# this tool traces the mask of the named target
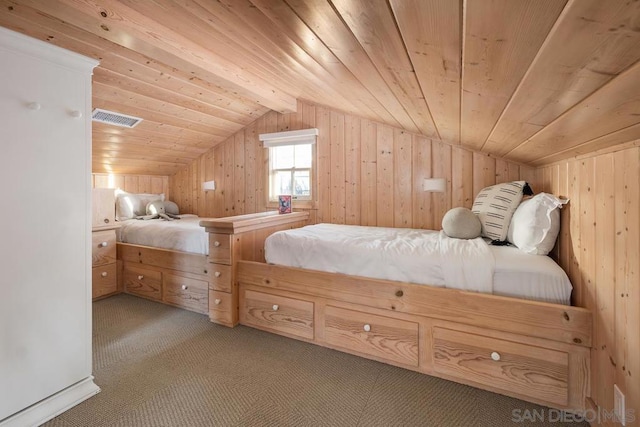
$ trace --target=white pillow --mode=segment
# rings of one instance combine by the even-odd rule
[[[482,227],[482,236],[495,240],[502,241],[506,240],[509,226],[512,216],[522,199],[523,195],[523,190],[525,187],[530,191],[525,181],[516,181],[506,183],[498,184],[482,189],[476,197],[471,211],[476,214],[480,220]]]
[[[541,193],[527,200],[525,200],[519,205],[514,214],[508,232],[508,241],[526,253],[536,255],[547,255],[554,247],[560,228],[560,216],[559,209],[569,200],[562,200],[550,194],[545,193]]]
[[[159,194],[150,194],[142,193],[138,194],[130,193],[117,189],[115,193],[116,195],[116,220],[121,221],[134,218],[134,217],[146,215],[146,208],[147,204],[156,201],[164,201],[165,197],[163,193]]]

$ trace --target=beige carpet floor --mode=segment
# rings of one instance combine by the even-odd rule
[[[213,324],[204,316],[126,295],[120,295],[93,303],[94,381],[102,388],[102,392],[50,421],[46,426],[166,426],[452,426],[567,425],[549,419],[549,409],[518,400],[365,359],[241,326],[231,329]],[[543,413],[546,423],[525,421],[523,414]]]

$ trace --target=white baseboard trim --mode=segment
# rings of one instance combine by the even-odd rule
[[[16,413],[0,422],[0,427],[15,427],[38,426],[71,408],[76,405],[100,392],[100,388],[93,382],[94,376],[90,376],[54,394],[43,400]]]

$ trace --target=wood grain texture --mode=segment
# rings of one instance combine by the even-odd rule
[[[242,293],[268,294],[270,303],[282,298],[314,304],[315,336],[297,336],[289,331],[271,327],[270,331],[369,358],[515,397],[560,408],[584,410],[589,389],[589,364],[591,313],[579,308],[432,287],[242,261],[237,264],[238,282]],[[495,362],[490,358],[493,351],[499,352],[500,362]],[[271,306],[271,314],[278,311]]]
[[[259,212],[277,207],[266,200],[267,164],[268,150],[263,148],[255,134],[277,132],[282,125],[294,130],[315,126],[320,130],[315,149],[317,162],[312,186],[315,193],[312,203],[294,204],[294,209],[309,211],[311,223],[327,222],[352,224],[440,229],[442,217],[448,209],[458,206],[470,207],[476,194],[484,187],[506,181],[535,178],[534,169],[407,132],[403,130],[334,110],[300,101],[298,108],[303,112],[301,122],[297,114],[281,115],[273,112],[268,114],[194,161],[188,168],[169,178],[171,193],[181,207],[191,206],[191,210],[183,212],[197,214],[202,217],[218,217]],[[430,177],[439,177],[447,179],[446,193],[422,192],[422,180]],[[217,185],[216,191],[205,193],[201,188],[202,168],[215,178]],[[200,201],[213,196],[213,203],[207,204]],[[236,156],[243,156],[243,162],[236,162]]]
[[[483,383],[490,380],[494,387],[518,393],[524,390],[533,398],[548,402],[551,406],[562,407],[568,405],[569,357],[567,353],[524,345],[477,335],[440,328],[434,328],[433,337],[434,367],[436,371],[448,375],[463,378],[469,381]],[[497,355],[499,360],[492,359],[492,355]]]
[[[480,150],[484,143],[532,61],[563,8],[566,1],[548,0],[514,1],[506,0],[496,1],[468,0],[466,3],[464,37],[461,118],[461,140],[465,146]],[[495,20],[491,18],[499,14],[510,17],[507,19]]]
[[[640,180],[640,148],[632,147],[613,153],[606,153],[578,160],[571,160],[540,168],[544,182],[544,188],[558,188],[559,194],[569,197],[572,201],[563,209],[559,246],[559,262],[569,276],[574,287],[574,301],[579,306],[592,307],[595,313],[594,322],[591,373],[591,396],[597,406],[609,411],[613,408],[613,384],[624,392],[628,408],[640,406],[640,391],[636,375],[640,350],[640,337],[637,332],[640,327],[640,290],[640,280],[638,275],[640,230],[640,191],[637,184]]]
[[[324,310],[323,338],[326,343],[334,347],[346,349],[351,352],[362,353],[381,359],[405,365],[418,366],[418,323],[401,320],[330,306],[326,306]]]
[[[94,77],[93,106],[136,115],[145,120],[133,130],[96,123],[93,134],[93,171],[102,173],[174,175],[199,157],[272,111],[294,113],[277,117],[277,130],[297,128],[311,115],[298,108],[306,99],[326,108],[447,143],[531,164],[540,165],[627,143],[639,137],[636,76],[626,75],[640,60],[640,7],[636,1],[562,0],[386,0],[364,1],[243,0],[211,2],[202,0],[141,2],[133,0],[0,0],[0,25],[99,60]],[[331,217],[330,205],[326,211],[316,211],[321,221]],[[188,204],[208,203],[194,195]],[[235,165],[245,158],[235,150]],[[256,186],[264,188],[263,177],[256,177]]]

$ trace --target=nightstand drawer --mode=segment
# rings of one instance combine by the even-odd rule
[[[94,231],[92,234],[92,266],[96,266],[110,264],[116,262],[116,234],[115,230],[107,230],[105,231]]]
[[[163,300],[167,303],[185,308],[189,310],[201,313],[207,313],[208,309],[208,283],[203,281],[166,273],[163,276]]]
[[[233,313],[237,310],[234,306],[232,294],[224,292],[209,290],[209,317],[212,322],[228,326],[233,326]]]
[[[210,233],[209,238],[209,262],[222,264],[231,265],[231,242],[232,236],[228,234]]]
[[[100,266],[92,268],[92,298],[96,298],[116,292],[117,292],[117,265],[114,263]]]
[[[211,281],[211,289],[224,292],[231,292],[232,288],[232,273],[233,269],[231,265],[217,264],[213,264],[209,266],[213,271]]]
[[[390,318],[362,312],[330,306],[325,307],[323,331],[325,341],[331,346],[351,352],[361,353],[394,363],[413,366],[418,366],[418,323]]]
[[[442,328],[433,327],[433,360],[435,372],[515,393],[525,393],[529,397],[547,402],[553,406],[566,406],[568,402],[569,355],[565,352],[522,344],[510,341]]]
[[[241,293],[240,316],[240,322],[246,325],[278,333],[310,339],[314,338],[313,322],[314,316],[314,303],[307,301],[264,293],[250,290],[246,290]]]
[[[162,296],[162,273],[155,271],[141,268],[127,264],[124,267],[123,277],[125,292],[153,299],[160,300]]]

